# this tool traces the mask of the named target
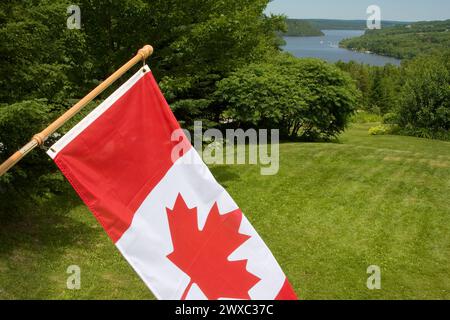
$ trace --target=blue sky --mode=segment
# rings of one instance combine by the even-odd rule
[[[271,13],[283,13],[292,18],[352,19],[367,20],[366,10],[369,5],[377,5],[381,8],[382,20],[412,21],[431,20],[441,20],[450,19],[450,0],[275,0],[269,4],[266,12]]]

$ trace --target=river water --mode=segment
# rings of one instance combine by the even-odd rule
[[[352,60],[370,65],[383,66],[389,63],[396,65],[400,65],[400,60],[393,58],[367,53],[355,52],[347,49],[339,48],[339,42],[344,39],[348,38],[357,37],[363,35],[365,31],[353,30],[321,30],[326,36],[316,37],[284,37],[286,44],[286,46],[282,48],[286,51],[291,53],[297,57],[313,57],[322,59],[331,62],[343,61],[348,62]]]

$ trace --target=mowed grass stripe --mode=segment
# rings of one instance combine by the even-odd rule
[[[284,143],[280,145],[280,173],[274,176],[260,176],[260,167],[245,165],[211,167],[218,181],[225,186],[274,253],[302,299],[450,299],[450,170],[446,165],[450,158],[450,144],[446,142],[395,136],[369,137],[367,131],[371,124],[354,126],[341,136],[338,143]],[[120,255],[89,212],[69,189],[64,194],[40,201],[40,205],[27,208],[25,213],[8,213],[9,218],[0,230],[0,298],[85,299],[152,299],[150,293]],[[82,289],[77,291],[66,290],[66,267],[77,263],[82,269]],[[379,265],[382,271],[382,290],[370,291],[366,287],[368,265]]]

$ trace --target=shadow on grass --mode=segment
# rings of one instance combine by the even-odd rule
[[[70,214],[71,209],[83,204],[73,191],[67,190],[59,195],[55,195],[48,199],[23,199],[22,205],[18,206],[15,211],[0,212],[0,255],[7,255],[17,249],[29,249],[35,252],[51,252],[54,254],[62,253],[65,249],[72,246],[84,237],[89,239],[94,234],[98,233],[98,230],[91,228],[85,222],[74,219]]]
[[[342,144],[342,142],[340,139],[340,134],[339,136],[328,138],[330,139],[305,139],[300,137],[296,138],[282,139],[280,140],[280,144],[302,143],[303,144],[315,144],[319,143],[326,144]]]
[[[215,166],[211,168],[210,169],[213,175],[216,179],[222,186],[227,187],[227,182],[234,181],[236,181],[240,179],[240,175],[236,174],[236,170],[232,170],[234,169],[229,166],[222,165],[218,166]]]

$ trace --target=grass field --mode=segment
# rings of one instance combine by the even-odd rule
[[[374,124],[357,124],[341,136],[339,143],[287,143],[280,146],[280,173],[275,176],[261,176],[257,166],[222,166],[212,168],[214,175],[227,189],[259,232],[279,261],[301,299],[450,299],[450,143],[398,136],[368,136],[367,129]],[[72,191],[44,201],[34,207],[26,208],[26,213],[13,212],[2,214],[0,232],[0,298],[5,299],[152,299],[152,295],[120,255],[101,228]],[[368,265],[379,265],[382,272],[382,290],[370,291],[366,287]],[[73,291],[66,289],[67,267],[74,264],[81,267],[81,290]]]

